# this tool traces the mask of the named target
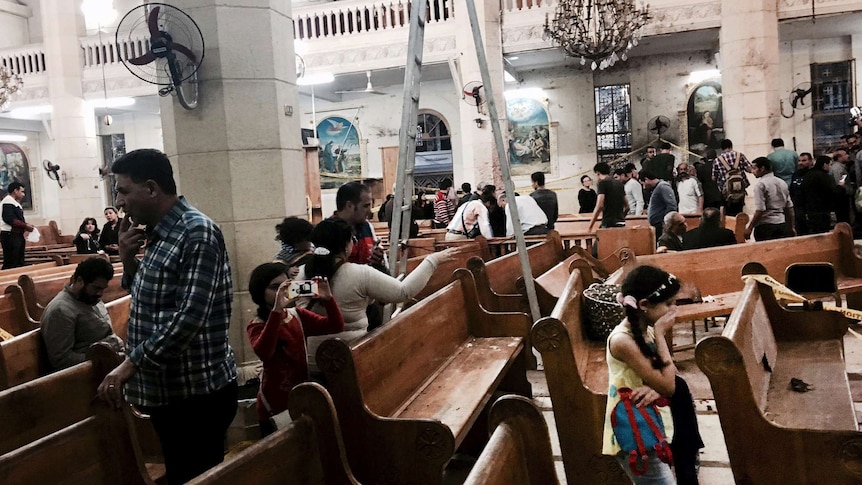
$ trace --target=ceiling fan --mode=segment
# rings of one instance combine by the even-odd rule
[[[381,95],[386,95],[386,93],[379,91],[375,90],[372,85],[371,78],[371,70],[366,71],[367,83],[366,87],[363,89],[356,89],[344,90],[336,91],[337,94],[352,94],[361,93]]]

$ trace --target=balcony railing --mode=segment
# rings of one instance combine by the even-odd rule
[[[120,44],[116,44],[114,35],[108,36],[91,36],[83,38],[80,41],[83,57],[83,67],[86,68],[96,67],[104,65],[113,65],[121,63],[118,53],[122,53],[122,58],[128,59],[138,57],[147,52],[149,48],[149,37],[145,35],[140,36],[136,38],[130,38],[127,36],[121,36]]]
[[[397,2],[389,1],[357,1],[337,2],[336,7],[329,7],[328,3],[322,12],[319,5],[303,8],[297,8],[294,12],[294,28],[295,38],[303,40],[329,38],[365,32],[376,32],[409,27],[410,4],[409,0],[398,0]],[[446,21],[454,18],[454,0],[427,0],[426,24],[433,24]]]
[[[44,73],[46,69],[45,53],[43,44],[33,44],[17,48],[0,50],[0,64],[10,70],[13,74],[17,74],[21,76]]]

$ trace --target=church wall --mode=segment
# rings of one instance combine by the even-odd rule
[[[789,105],[788,96],[792,89],[801,83],[810,82],[810,64],[815,63],[825,63],[851,60],[854,56],[850,36],[811,40],[801,40],[789,42],[780,42],[780,85],[779,92],[782,98],[784,106],[784,115],[789,116],[793,111]],[[797,110],[790,118],[781,117],[781,135],[787,148],[794,149],[798,152],[811,152],[813,147],[813,124],[811,120],[811,108]],[[857,66],[855,76],[857,80],[860,72]],[[859,93],[857,92],[856,103],[859,104]],[[806,100],[807,104],[811,102],[811,95]]]

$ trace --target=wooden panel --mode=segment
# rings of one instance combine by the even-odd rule
[[[614,254],[621,248],[629,248],[637,255],[650,255],[655,253],[656,245],[656,240],[655,229],[650,225],[620,228],[601,228],[596,231],[596,235],[598,242],[597,255],[598,259],[603,260]],[[608,267],[608,271],[614,271],[618,268]]]
[[[397,175],[398,153],[399,147],[396,146],[392,147],[380,147],[383,175],[383,181],[382,181],[384,192],[387,194],[392,193],[392,186],[396,183]]]
[[[47,355],[47,351],[39,329],[36,329],[0,343],[0,390],[10,388],[46,375],[52,371]]]
[[[113,333],[121,338],[125,342],[127,337],[128,323],[130,312],[131,295],[127,295],[108,302],[105,305],[111,320],[111,324]]]

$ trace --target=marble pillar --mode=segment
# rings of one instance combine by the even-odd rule
[[[728,137],[733,141],[735,149],[742,151],[750,159],[768,154],[771,150],[771,139],[780,135],[779,92],[779,52],[777,6],[776,0],[754,0],[743,2],[736,0],[721,0],[722,20],[720,38],[724,126]]]
[[[84,35],[84,23],[79,1],[73,0],[43,0],[42,5],[42,28],[44,35],[45,61],[49,72],[48,83],[50,99],[53,110],[51,116],[55,158],[53,162],[59,165],[66,178],[65,187],[59,190],[60,216],[58,223],[64,234],[74,234],[85,217],[95,217],[101,221],[103,187],[98,171],[101,162],[94,110],[83,98],[81,51],[79,37]]]
[[[861,62],[862,64],[862,34],[851,35],[851,58],[856,59],[856,62],[852,65],[855,70],[853,74],[853,78],[856,84],[855,89],[856,97],[854,101],[857,106],[862,106],[862,68],[858,67]]]
[[[502,187],[502,179],[486,102],[481,108],[481,114],[476,107],[461,101],[459,105],[460,113],[459,119],[462,144],[462,171],[468,178],[472,175],[473,185],[493,183],[498,188]],[[488,67],[496,98],[496,106],[505,143],[507,129],[505,100],[503,95],[504,85],[504,64],[502,52],[501,16],[499,2],[483,0],[474,2],[476,9],[488,62]],[[456,9],[461,13],[456,16],[456,44],[460,54],[459,61],[461,82],[462,86],[472,81],[482,82],[469,18],[465,5],[462,1]],[[482,120],[481,127],[477,125],[477,119]],[[456,186],[463,182],[456,180]]]
[[[255,314],[255,306],[247,292],[248,279],[253,267],[272,260],[279,248],[273,227],[286,216],[306,215],[304,165],[301,144],[290,2],[273,2],[258,0],[182,0],[174,3],[198,23],[206,42],[206,52],[200,72],[200,100],[197,110],[187,111],[172,97],[162,98],[161,109],[165,150],[174,164],[180,193],[219,224],[225,236],[231,262],[234,292],[231,344],[240,362],[256,360],[245,333],[245,325]]]

